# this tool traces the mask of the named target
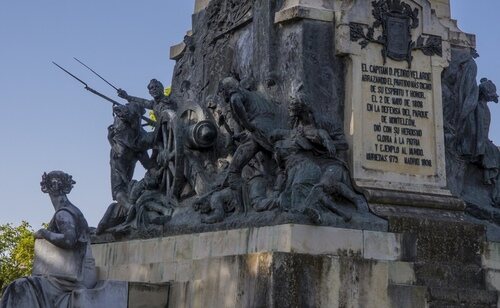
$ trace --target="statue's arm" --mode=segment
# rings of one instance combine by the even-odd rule
[[[256,129],[255,128],[248,118],[247,115],[244,105],[244,99],[242,95],[236,94],[231,97],[231,102],[230,100],[231,105],[235,118],[237,118],[240,122],[243,127],[249,131],[252,132]]]
[[[76,223],[72,215],[68,212],[63,210],[64,211],[58,211],[55,215],[55,222],[60,232],[61,233],[52,232],[46,229],[42,229],[38,231],[35,235],[35,237],[44,239],[56,246],[65,249],[73,249],[77,242],[76,227]]]
[[[122,89],[118,89],[117,92],[118,96],[126,100],[130,103],[135,103],[142,107],[143,108],[149,109],[153,109],[154,103],[152,100],[149,100],[141,98],[128,95],[126,91]]]
[[[126,100],[130,103],[134,103],[143,108],[149,109],[152,110],[154,106],[154,102],[151,100],[146,99],[132,96],[128,96]]]
[[[335,157],[336,153],[336,149],[335,144],[333,140],[326,130],[322,129],[318,129],[317,132],[322,144],[327,150],[329,154],[331,157]]]

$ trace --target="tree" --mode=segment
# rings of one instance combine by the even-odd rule
[[[34,241],[33,230],[29,223],[23,221],[20,225],[16,227],[11,224],[0,225],[0,298],[1,296],[1,290],[17,278],[30,275],[32,270],[34,255]]]

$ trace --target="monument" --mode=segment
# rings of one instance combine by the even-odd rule
[[[181,44],[171,47],[171,59],[176,60],[171,93],[155,78],[147,86],[152,99],[136,98],[120,88],[116,90],[124,105],[95,92],[114,104],[114,121],[109,130],[112,195],[115,202],[109,206],[92,239],[95,260],[102,280],[166,284],[152,293],[172,307],[497,307],[500,288],[500,192],[499,181],[500,151],[488,138],[490,120],[488,102],[499,102],[494,83],[486,78],[477,83],[475,36],[462,32],[451,17],[449,0],[282,0],[196,0],[192,27]],[[152,131],[145,131],[141,125],[146,109],[153,111]],[[137,182],[132,176],[137,161],[147,170],[145,177]]]

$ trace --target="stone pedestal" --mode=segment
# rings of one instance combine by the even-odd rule
[[[407,218],[390,221],[394,232],[380,232],[297,225],[283,225],[272,227],[243,229],[94,245],[94,251],[101,278],[153,283],[169,282],[168,299],[169,307],[361,307],[365,308],[440,307],[454,303],[464,304],[468,307],[490,307],[497,302],[499,251],[496,243],[484,243],[484,229],[475,225],[427,220],[415,220]],[[488,249],[482,254],[483,244]]]

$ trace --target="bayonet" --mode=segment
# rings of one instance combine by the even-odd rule
[[[95,90],[91,88],[83,81],[79,78],[74,75],[64,68],[53,61],[52,62],[52,63],[81,83],[83,84],[85,89],[90,92],[110,102],[114,105],[116,106],[120,106],[123,104],[118,103],[118,102]]]
[[[83,81],[65,69],[64,68],[53,61],[52,62],[52,63],[65,72],[71,76],[75,79],[77,80],[85,86],[85,88],[88,88],[88,85]]]
[[[105,79],[99,74],[91,68],[81,61],[75,57],[74,58],[74,59],[88,69],[102,80],[105,82],[117,91],[118,91],[118,88],[109,82]]]
[[[65,72],[84,85],[84,88],[88,91],[110,102],[115,106],[124,106],[118,102],[99,92],[91,88],[82,80],[74,75],[64,68],[53,61],[52,62],[52,63]],[[148,125],[154,126],[155,122],[152,120],[144,116],[141,116],[141,119],[148,123]]]

